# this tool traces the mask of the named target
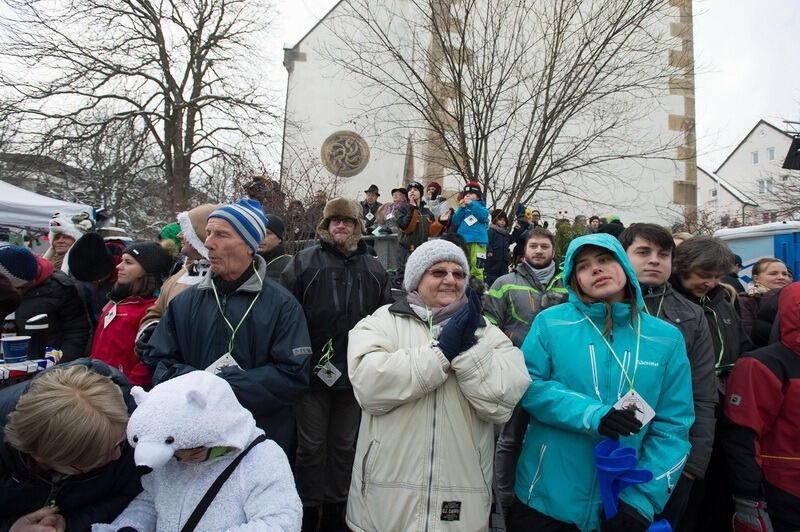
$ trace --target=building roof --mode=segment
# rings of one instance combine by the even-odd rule
[[[760,119],[755,125],[742,139],[717,168],[715,171],[718,172],[748,139],[761,124],[765,125],[784,135],[789,139],[793,139],[793,136],[782,129],[763,119]]]
[[[294,45],[290,45],[284,44],[284,50],[293,50],[297,48],[302,42],[304,40],[341,4],[345,1],[344,0],[340,0],[334,4],[325,15],[324,15],[302,36]]]
[[[740,191],[734,186],[726,181],[715,173],[705,169],[699,165],[697,165],[698,170],[707,176],[736,198],[741,204],[757,207],[758,203],[754,201],[745,194]]]

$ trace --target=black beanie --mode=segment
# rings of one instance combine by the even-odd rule
[[[285,227],[283,221],[277,216],[273,214],[265,214],[268,221],[267,229],[273,233],[282,241],[283,239]]]
[[[136,260],[148,274],[151,274],[161,278],[168,274],[172,265],[172,259],[168,252],[161,247],[158,243],[152,242],[139,242],[131,245],[124,250],[122,254],[128,254]]]

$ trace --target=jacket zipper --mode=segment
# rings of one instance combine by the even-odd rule
[[[368,458],[375,440],[371,440],[369,444],[366,452],[363,459],[362,466],[362,485],[361,492],[362,496],[365,496],[367,479],[367,473],[366,469],[367,469]]]
[[[667,482],[667,494],[671,493],[673,485],[671,481],[671,475],[676,471],[682,467],[687,460],[688,455],[684,455],[684,456],[675,466],[668,470],[664,473],[655,478],[655,480],[659,480],[666,477]]]
[[[435,451],[436,433],[436,421],[438,393],[438,388],[434,392],[432,428],[431,449],[428,487],[425,523],[424,531],[428,532],[431,510],[432,487]]]
[[[599,381],[597,369],[596,360],[595,347],[593,343],[589,344],[589,348],[593,379],[594,389],[598,399],[602,402],[602,399],[599,387]]]
[[[528,491],[528,495],[526,503],[529,505],[532,496],[532,492],[535,486],[538,482],[541,477],[540,473],[543,462],[543,458],[546,451],[547,445],[543,443],[540,448],[539,459],[535,473]]]

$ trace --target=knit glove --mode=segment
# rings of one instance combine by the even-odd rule
[[[598,433],[612,439],[616,440],[621,436],[628,436],[632,434],[636,434],[642,429],[642,423],[635,417],[635,413],[630,410],[612,409],[600,420],[598,427]]]
[[[626,503],[620,500],[618,510],[614,517],[601,522],[601,532],[646,532],[650,526],[650,522],[635,509]]]
[[[468,299],[467,303],[461,310],[451,317],[440,333],[438,339],[438,345],[448,360],[452,361],[457,355],[473,346],[477,341],[474,333],[481,321],[481,304],[480,299],[475,291],[467,286],[466,291]]]
[[[767,511],[766,502],[736,497],[734,495],[735,511],[732,521],[734,532],[773,532],[773,527]]]

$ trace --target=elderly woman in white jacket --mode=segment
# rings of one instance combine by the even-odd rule
[[[493,424],[506,422],[530,381],[521,353],[504,334],[481,316],[480,299],[465,285],[469,266],[461,248],[445,240],[433,240],[420,245],[407,260],[404,282],[408,297],[381,308],[358,323],[349,335],[348,352],[349,375],[357,399],[363,411],[348,501],[347,524],[356,531],[454,530],[467,531],[487,529],[490,510],[494,439]]]

